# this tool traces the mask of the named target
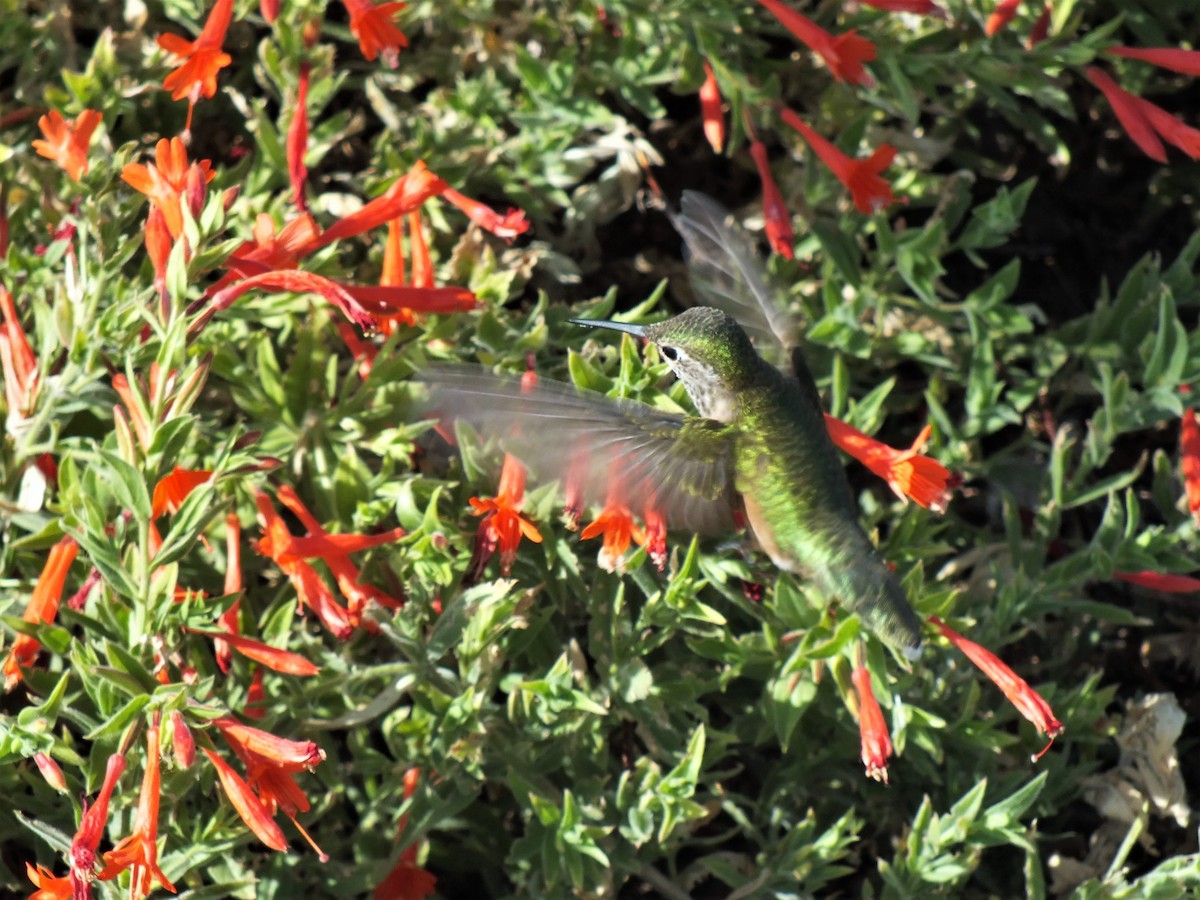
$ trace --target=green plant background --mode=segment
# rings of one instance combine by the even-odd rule
[[[273,28],[239,1],[217,97],[198,104],[190,157],[211,159],[218,176],[192,229],[194,258],[173,257],[169,277],[177,317],[162,324],[141,239],[146,206],[118,174],[182,127],[184,108],[160,88],[169,66],[153,35],[197,33],[206,10],[189,2],[43,6],[9,1],[0,20],[0,113],[25,107],[102,110],[105,123],[82,186],[30,150],[36,116],[6,122],[0,136],[11,246],[1,266],[46,375],[31,426],[3,441],[3,604],[18,618],[50,545],[65,531],[86,538],[68,592],[97,564],[107,579],[100,599],[38,632],[50,652],[0,704],[0,832],[5,890],[26,892],[25,861],[61,869],[83,796],[94,796],[109,753],[155,708],[243,708],[250,669],[221,676],[207,643],[179,626],[209,627],[221,602],[169,600],[175,582],[221,597],[225,562],[219,522],[234,509],[253,538],[253,488],[288,482],[333,532],[405,527],[406,538],[358,558],[367,580],[408,597],[403,611],[343,643],[295,613],[295,592],[270,561],[244,549],[246,630],[322,665],[315,679],[268,674],[266,730],[319,743],[328,759],[300,780],[315,808],[302,818],[331,861],[301,849],[272,854],[250,837],[204,767],[163,769],[162,868],[195,896],[367,895],[414,839],[442,897],[685,896],[1185,896],[1200,880],[1195,835],[1149,806],[1088,881],[1053,889],[1054,856],[1082,858],[1106,819],[1088,800],[1088,778],[1112,771],[1127,701],[1165,691],[1196,713],[1195,596],[1170,596],[1113,581],[1113,571],[1192,572],[1198,531],[1182,505],[1176,446],[1185,388],[1200,379],[1197,164],[1174,152],[1167,167],[1141,157],[1082,73],[1093,62],[1175,113],[1195,110],[1194,80],[1098,53],[1111,44],[1178,46],[1200,25],[1191,3],[1056,3],[1050,41],[1025,49],[1033,8],[991,39],[982,30],[991,2],[950,0],[948,22],[828,2],[802,11],[838,33],[854,26],[879,45],[874,90],[840,84],[753,2],[411,2],[397,19],[411,41],[394,70],[362,59],[340,4],[287,3]],[[561,525],[559,490],[532,477],[525,509],[546,540],[523,546],[510,575],[462,587],[477,525],[466,499],[494,493],[500,454],[468,444],[451,458],[421,422],[413,373],[436,360],[467,361],[518,374],[532,354],[540,375],[665,405],[687,406],[656,353],[569,326],[570,315],[668,315],[688,297],[677,241],[663,215],[637,207],[648,166],[669,195],[703,189],[758,227],[760,186],[746,150],[744,116],[764,140],[799,234],[795,259],[770,265],[807,334],[828,410],[897,447],[933,422],[932,454],[965,478],[944,518],[899,501],[856,464],[847,467],[863,518],[923,615],[939,615],[1000,654],[1048,699],[1067,731],[1036,765],[1039,738],[962,657],[938,641],[909,669],[871,643],[870,663],[896,746],[889,787],[863,777],[857,722],[844,701],[857,625],[735,543],[672,534],[665,575],[636,553],[623,576],[597,570],[596,547]],[[312,60],[310,200],[325,225],[422,160],[463,193],[526,210],[534,230],[509,246],[468,227],[449,206],[427,205],[439,283],[466,285],[484,302],[479,312],[429,318],[388,338],[365,382],[333,325],[338,314],[310,296],[249,295],[189,341],[181,312],[262,213],[292,218],[284,145],[301,59]],[[111,373],[194,368],[209,358],[212,371],[191,409],[157,425],[153,447],[133,465],[122,462],[113,429]],[[906,203],[867,218],[771,109],[784,103],[854,156],[887,141],[901,150],[887,176]],[[171,521],[166,575],[152,578],[138,552],[153,484],[175,464],[217,470],[219,479]],[[305,267],[347,281],[377,281],[383,244],[379,232],[323,251]],[[703,141],[696,93],[709,57],[729,108],[730,148],[718,157]],[[18,509],[21,480],[40,452],[56,454],[60,476],[41,510]],[[151,677],[153,636],[198,670],[195,683],[160,685]],[[125,775],[103,849],[130,829],[138,775]],[[50,791],[29,759],[48,751],[67,769],[69,794]],[[1178,750],[1185,783],[1195,788],[1197,731],[1189,720]],[[405,801],[401,777],[412,766],[424,773],[416,795]],[[310,18],[323,21],[320,42],[307,51],[300,33]],[[283,461],[270,476],[245,470],[265,456]],[[51,240],[64,221],[79,229],[73,241]]]

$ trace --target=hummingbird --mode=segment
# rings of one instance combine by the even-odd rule
[[[422,373],[436,408],[468,422],[482,433],[500,438],[506,449],[544,475],[576,480],[592,497],[612,496],[615,487],[626,506],[651,503],[672,528],[701,533],[727,533],[743,522],[756,542],[778,568],[806,578],[823,594],[858,615],[877,636],[914,660],[921,649],[921,624],[900,585],[858,522],[855,502],[837,452],[826,431],[819,393],[786,312],[778,305],[756,249],[727,212],[711,198],[690,191],[683,194],[679,213],[667,213],[684,240],[690,280],[698,299],[708,302],[653,325],[571,318],[573,324],[625,333],[652,343],[682,383],[698,415],[683,415],[545,380],[524,392],[516,381],[461,367],[438,367]]]

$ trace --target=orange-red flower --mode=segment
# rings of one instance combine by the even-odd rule
[[[177,512],[190,493],[198,487],[208,482],[212,476],[211,470],[188,470],[175,465],[170,474],[161,479],[155,486],[152,502],[152,518],[156,519],[168,512],[173,513]]]
[[[718,83],[710,63],[705,59],[704,68],[706,77],[699,90],[704,133],[707,141],[716,153],[720,153],[724,145],[726,128],[722,108],[722,100]]]
[[[1063,732],[1064,726],[1055,718],[1049,705],[1029,684],[991,652],[950,629],[936,616],[928,619],[943,635],[961,651],[1000,688],[1007,698],[1025,718],[1034,724],[1038,730],[1049,738],[1048,745],[1033,758],[1038,759],[1047,751],[1057,736]]]
[[[1158,66],[1187,75],[1200,76],[1200,50],[1189,50],[1178,48],[1138,48],[1123,46],[1109,47],[1107,52],[1119,56],[1151,63]]]
[[[867,776],[888,784],[887,760],[893,755],[893,747],[888,728],[881,709],[872,689],[870,672],[864,667],[858,667],[853,671],[852,676],[858,699],[861,742],[861,757]]]
[[[502,574],[509,575],[522,536],[535,543],[542,543],[542,537],[536,527],[520,513],[523,504],[526,474],[525,468],[516,458],[506,453],[496,496],[491,498],[468,498],[476,516],[483,516],[477,532],[475,557],[471,569],[477,573],[496,549],[500,550]]]
[[[121,177],[128,184],[148,197],[151,203],[161,211],[168,231],[172,238],[178,239],[182,233],[183,218],[181,208],[182,200],[186,192],[189,202],[189,211],[196,215],[200,209],[195,205],[196,185],[204,186],[215,178],[209,159],[189,164],[186,147],[179,137],[157,141],[155,152],[156,164],[129,163],[123,167]]]
[[[303,62],[300,66],[295,107],[288,131],[286,142],[286,154],[294,204],[303,212],[309,211],[305,193],[307,170],[304,160],[309,138],[309,130],[307,104],[311,70],[311,63]]]
[[[814,131],[791,110],[781,109],[780,114],[782,120],[801,134],[816,154],[850,192],[856,208],[867,215],[877,212],[897,201],[887,181],[879,174],[890,165],[896,153],[896,149],[886,144],[879,147],[866,159],[851,158],[832,143]]]
[[[278,498],[300,521],[308,533],[303,537],[293,537],[289,553],[307,558],[321,557],[333,575],[341,592],[348,602],[351,620],[356,626],[362,622],[362,616],[369,601],[391,610],[398,610],[403,604],[380,590],[361,583],[359,570],[350,560],[348,554],[392,543],[404,537],[404,529],[398,528],[372,535],[331,534],[325,530],[290,486],[284,485],[277,490]]]
[[[26,862],[27,876],[37,889],[26,900],[71,900],[73,892],[70,876],[54,876],[51,871],[40,865],[36,865]]]
[[[390,220],[419,208],[425,201],[444,192],[447,188],[446,183],[427,168],[424,162],[418,161],[407,173],[399,178],[380,196],[370,201],[357,211],[344,217],[332,225],[299,251],[299,255],[303,256],[338,240],[363,233],[385,224]]]
[[[1113,571],[1113,577],[1132,584],[1165,593],[1191,593],[1200,591],[1200,579],[1184,575],[1146,571],[1135,572]]]
[[[43,777],[49,785],[59,792],[67,792],[66,780],[61,768],[56,761],[43,752],[34,753],[34,761]]]
[[[52,548],[27,605],[22,619],[26,622],[37,624],[55,622],[67,574],[78,552],[78,545],[72,537],[66,535]],[[2,668],[5,679],[5,690],[10,691],[23,679],[21,668],[33,664],[42,646],[36,638],[19,633],[14,640]]]
[[[36,356],[21,325],[11,293],[0,285],[0,363],[4,377],[5,393],[8,416],[16,418],[27,418],[32,410],[39,377]]]
[[[643,511],[644,529],[644,540],[643,544],[651,560],[660,572],[664,570],[667,560],[666,537],[667,528],[665,518],[655,504],[655,500],[651,499],[646,505]]]
[[[1053,6],[1047,1],[1030,31],[1026,44],[1026,49],[1031,49],[1048,37],[1053,14]]]
[[[195,762],[195,741],[190,729],[182,713],[178,710],[173,710],[170,715],[172,748],[176,765],[181,769],[187,769]]]
[[[750,153],[758,171],[763,188],[763,208],[766,234],[773,251],[787,259],[793,259],[795,236],[790,213],[772,176],[765,146],[759,140],[752,140],[750,144]]]
[[[603,545],[598,557],[598,564],[608,572],[623,570],[625,554],[634,540],[643,545],[647,540],[645,530],[636,523],[629,509],[622,500],[620,488],[614,485],[609,491],[604,508],[594,521],[584,528],[579,537],[584,540],[603,535]]]
[[[275,510],[268,496],[261,491],[256,493],[257,515],[264,534],[255,545],[257,552],[272,559],[289,578],[296,589],[299,605],[310,609],[328,630],[340,639],[349,639],[354,627],[348,611],[337,602],[314,568],[301,557],[291,552],[292,536],[283,520]]]
[[[870,41],[857,35],[853,29],[839,36],[835,36],[821,28],[809,19],[778,0],[757,0],[788,30],[800,41],[820,56],[828,67],[836,80],[867,86],[873,85],[873,78],[862,64],[876,58],[876,46]]]
[[[1167,163],[1166,152],[1159,137],[1169,142],[1194,159],[1200,159],[1200,130],[1191,127],[1156,105],[1121,88],[1112,78],[1099,68],[1089,67],[1086,71],[1087,76],[1094,85],[1103,92],[1119,121],[1130,137],[1146,155],[1161,163]]]
[[[32,141],[32,147],[40,155],[56,162],[73,180],[78,181],[88,170],[88,150],[93,133],[103,117],[100,112],[84,109],[69,127],[58,110],[52,110],[38,119],[38,126],[45,138]]]
[[[436,890],[436,877],[416,864],[419,850],[418,843],[414,841],[403,851],[397,864],[376,888],[373,894],[374,900],[422,900]],[[414,792],[419,781],[420,769],[410,768],[404,775],[404,799],[408,800]],[[407,825],[408,817],[407,811],[399,820],[397,840],[402,838]]]
[[[373,601],[391,609],[399,608],[400,602],[380,591],[360,583],[358,569],[348,560],[348,554],[399,540],[404,535],[401,528],[375,535],[330,534],[323,529],[290,487],[279,488],[279,499],[299,518],[309,532],[303,537],[293,537],[275,511],[268,497],[260,492],[256,498],[264,534],[256,546],[259,552],[272,558],[296,585],[301,604],[309,607],[332,632],[345,639],[361,621],[366,602]],[[306,559],[322,558],[333,573],[343,594],[350,603],[350,610],[341,606]]]
[[[207,748],[202,748],[214,766],[223,790],[239,815],[250,830],[267,846],[283,853],[288,849],[287,841],[281,830],[263,803],[255,794],[245,780],[217,754]]]
[[[310,802],[291,775],[312,769],[326,758],[324,752],[312,741],[293,741],[241,723],[227,716],[214,722],[246,767],[249,784],[254,788],[265,809],[272,814],[278,809],[283,811],[319,855],[323,862],[328,858],[296,819],[296,815],[310,809]]]
[[[1180,466],[1189,510],[1195,522],[1200,525],[1200,426],[1197,422],[1195,411],[1187,408],[1182,418],[1180,444]]]
[[[74,897],[91,897],[91,883],[95,877],[95,863],[96,851],[104,832],[108,816],[109,803],[117,782],[124,770],[126,761],[123,755],[118,753],[110,756],[107,762],[105,777],[94,804],[90,806],[85,804],[79,827],[73,839],[70,851],[70,878]]]
[[[372,62],[380,54],[391,69],[397,67],[399,50],[408,46],[407,38],[394,23],[393,19],[396,13],[405,8],[405,2],[385,2],[377,5],[369,0],[342,0],[350,16],[350,29],[358,40],[363,57]]]
[[[226,569],[224,583],[224,595],[239,595],[217,618],[217,625],[222,631],[235,636],[240,634],[239,618],[240,596],[243,589],[240,546],[241,530],[239,516],[234,512],[229,512],[226,518]],[[229,672],[231,665],[231,645],[225,638],[216,638],[214,642],[214,654],[219,667],[224,674]]]
[[[309,676],[317,674],[320,668],[299,654],[269,645],[242,635],[191,628],[186,628],[188,632],[210,638],[218,642],[222,642],[236,650],[242,655],[274,671],[301,676]]]
[[[1006,26],[1014,19],[1022,0],[1000,0],[986,22],[985,33],[990,37]]]
[[[517,236],[528,231],[530,226],[523,211],[515,208],[510,208],[502,215],[481,202],[471,199],[448,187],[442,191],[441,196],[464,212],[473,222],[492,234],[510,241]]]
[[[825,421],[828,434],[835,445],[861,462],[877,475],[885,480],[900,499],[911,499],[921,506],[944,514],[950,498],[951,473],[937,461],[919,453],[931,435],[932,428],[927,423],[908,450],[897,450],[874,439],[844,422],[826,414]]]
[[[232,62],[232,58],[220,49],[232,19],[234,0],[216,0],[202,31],[194,42],[172,34],[158,36],[157,42],[160,47],[170,53],[184,58],[184,62],[164,79],[164,88],[172,92],[172,100],[188,98],[189,104],[185,132],[190,130],[194,105],[201,97],[210,98],[214,96],[217,88],[216,81],[219,70]]]
[[[104,854],[105,867],[97,876],[102,880],[111,880],[125,870],[131,869],[130,897],[135,899],[148,896],[156,879],[163,888],[173,893],[176,889],[158,866],[157,830],[160,800],[160,766],[159,725],[157,720],[147,728],[147,757],[136,816],[133,825],[133,833],[116,844],[113,849]]]

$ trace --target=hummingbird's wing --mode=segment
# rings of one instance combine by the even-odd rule
[[[679,214],[667,212],[673,224],[685,241],[690,282],[700,299],[732,316],[743,329],[763,356],[778,367],[788,370],[799,383],[806,399],[820,412],[821,406],[818,391],[799,345],[793,319],[780,304],[756,248],[728,211],[710,197],[695,191],[684,191]]]
[[[737,320],[762,355],[777,364],[782,363],[786,354],[796,343],[793,321],[779,303],[754,244],[735,221],[732,215],[713,199],[699,192],[685,191],[682,195],[679,214],[668,212],[674,226],[685,241],[690,282],[703,303],[722,310]]]
[[[447,366],[428,369],[419,376],[429,387],[431,412],[466,421],[484,436],[498,438],[504,448],[542,476],[576,483],[590,501],[605,502],[614,494],[636,514],[650,504],[665,517],[671,527],[700,533],[716,533],[733,530],[736,494],[733,488],[733,427],[712,420],[662,412],[644,404],[580,391],[569,385],[541,379],[533,389],[525,392],[518,381],[497,377],[481,369]]]

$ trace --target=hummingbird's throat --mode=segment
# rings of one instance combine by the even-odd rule
[[[681,356],[669,364],[682,382],[698,413],[702,416],[727,424],[731,423],[737,418],[737,407],[735,393],[726,386],[712,369],[697,360]]]

